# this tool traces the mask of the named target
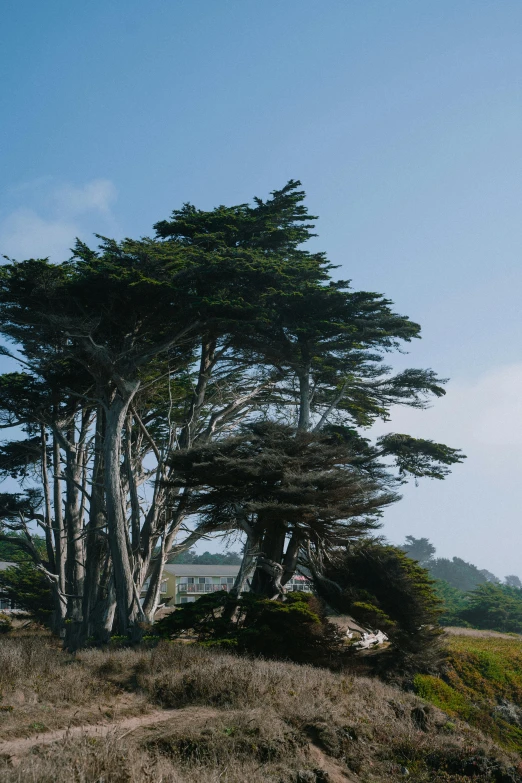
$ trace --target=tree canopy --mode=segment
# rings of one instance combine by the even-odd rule
[[[91,639],[106,640],[113,630],[136,640],[159,606],[163,565],[205,536],[236,531],[245,535],[246,544],[236,590],[247,585],[269,598],[284,594],[284,585],[309,550],[319,559],[330,549],[375,527],[381,508],[399,498],[397,489],[408,476],[441,478],[464,457],[458,449],[394,432],[371,444],[363,430],[378,418],[388,420],[393,405],[421,407],[444,393],[444,382],[431,370],[408,369],[395,374],[383,359],[420,335],[420,326],[393,310],[392,302],[376,292],[353,291],[346,280],[335,280],[329,259],[304,247],[314,228],[299,182],[293,180],[266,200],[203,211],[188,203],[157,224],[154,238],[116,240],[100,237],[97,250],[78,240],[71,258],[54,265],[48,259],[8,260],[0,269],[0,332],[7,343],[2,352],[18,360],[18,369],[0,377],[0,424],[11,436],[0,448],[0,475],[18,480],[21,491],[2,496],[2,540],[13,533],[51,587],[54,605],[53,626],[73,649]],[[44,550],[35,543],[35,524],[45,540]]]

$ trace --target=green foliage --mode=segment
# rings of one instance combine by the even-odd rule
[[[288,594],[283,601],[260,600],[252,594],[244,594],[243,603],[239,608],[237,639],[239,651],[271,658],[286,659],[301,663],[323,664],[339,656],[342,650],[342,643],[336,627],[327,622],[321,610],[321,605],[317,599],[302,593],[297,592]]]
[[[464,626],[469,624],[462,619],[461,613],[468,605],[466,593],[454,587],[444,580],[434,580],[434,589],[442,604],[443,609],[439,619],[440,625],[453,626]]]
[[[485,569],[480,570],[474,565],[460,558],[434,558],[435,548],[426,538],[417,539],[408,535],[401,548],[409,556],[425,566],[434,580],[434,589],[442,604],[443,609],[440,618],[441,625],[470,626],[481,629],[522,633],[522,583],[516,575],[507,576],[504,584],[493,574]]]
[[[345,549],[324,570],[324,578],[315,578],[316,590],[337,611],[350,614],[361,623],[386,632],[392,643],[392,653],[393,665],[405,669],[428,669],[438,662],[440,633],[437,623],[441,608],[433,583],[428,574],[418,563],[410,559],[398,548],[373,540],[366,540]]]
[[[450,636],[446,641],[448,655],[443,678],[420,674],[414,678],[414,686],[417,694],[454,717],[460,718],[480,729],[506,748],[520,753],[522,749],[522,734],[520,705],[522,705],[522,646],[518,640],[495,637],[482,638],[466,636]],[[506,705],[512,705],[511,709],[505,709]]]
[[[24,533],[7,532],[4,539],[0,541],[0,561],[9,562],[32,562],[32,558],[23,547],[26,539]],[[33,540],[36,547],[42,556],[45,557],[45,540],[41,537],[34,535]],[[0,496],[0,505],[3,502]]]
[[[39,621],[47,623],[53,610],[53,606],[50,587],[46,578],[34,565],[28,562],[20,562],[19,564],[0,572],[0,586],[11,600],[15,601],[19,608],[23,609],[30,613]]]
[[[460,591],[465,592],[475,589],[478,585],[488,582],[500,583],[500,580],[495,575],[485,569],[479,569],[474,565],[458,557],[449,558],[435,558],[435,546],[426,538],[418,539],[412,536],[407,536],[405,542],[400,548],[411,558],[417,561],[427,569],[435,580],[443,581]],[[511,587],[522,587],[520,580],[515,576],[506,577],[506,584],[511,584],[508,580],[512,581]]]
[[[336,627],[327,621],[322,611],[320,602],[314,597],[298,592],[288,594],[283,601],[273,601],[259,597],[252,593],[244,593],[236,600],[223,591],[205,596],[191,604],[184,605],[157,623],[155,627],[160,635],[175,637],[190,632],[201,642],[207,645],[218,645],[245,654],[319,665],[323,665],[338,658],[343,649],[343,641]]]
[[[415,560],[425,567],[432,561],[436,551],[435,546],[426,538],[417,539],[410,535],[406,536],[405,543],[400,547],[410,559]]]
[[[431,575],[434,579],[443,580],[459,590],[466,592],[472,590],[480,584],[486,583],[487,579],[476,566],[457,557],[453,557],[452,560],[445,558],[438,558],[429,563],[428,567]]]
[[[291,426],[269,422],[257,422],[244,427],[238,436],[177,452],[170,458],[176,477],[171,484],[191,490],[188,507],[191,512],[203,515],[210,527],[221,524],[228,518],[236,525],[238,509],[256,519],[256,531],[260,539],[265,531],[264,548],[275,527],[302,535],[307,531],[314,540],[343,541],[375,527],[376,523],[372,515],[378,515],[382,507],[394,501],[397,497],[388,487],[388,478],[370,458],[370,468],[364,464],[367,458],[366,451],[361,458],[355,451],[354,438],[346,439],[340,436],[338,431],[311,432],[297,431]]]
[[[16,541],[12,543],[7,540],[0,540],[0,561],[9,562],[15,562],[19,560],[22,555],[20,548],[16,545]],[[8,537],[18,538],[22,539],[23,534],[10,533]],[[27,559],[28,555],[25,555],[25,559]]]
[[[9,616],[5,614],[0,612],[0,635],[8,633],[12,628],[12,622]]]
[[[245,204],[229,207],[221,206],[209,212],[196,209],[193,205],[187,203],[179,210],[174,210],[170,221],[160,221],[154,227],[159,237],[177,240],[187,246],[195,245],[213,251],[223,248],[236,247],[288,254],[296,251],[298,246],[314,236],[311,230],[314,226],[309,222],[317,219],[309,214],[303,203],[305,192],[298,190],[301,182],[292,180],[281,190],[272,191],[272,198],[265,202],[258,198],[254,199],[255,207]]]
[[[522,633],[522,590],[505,585],[500,585],[489,582],[480,585],[468,595],[467,607],[460,611],[460,618],[476,628],[493,630],[503,632],[509,632]]]
[[[443,479],[449,474],[451,465],[462,462],[465,458],[461,451],[430,440],[414,438],[408,435],[398,434],[389,434],[378,439],[378,443],[384,456],[394,456],[396,464],[401,475],[409,474],[416,477],[427,477],[439,479]],[[433,386],[430,390],[438,396],[443,393],[441,389],[439,394]]]
[[[425,674],[416,674],[413,681],[416,694],[452,716],[457,716],[465,720],[469,718],[470,710],[470,705],[463,694],[453,688],[439,677]]]

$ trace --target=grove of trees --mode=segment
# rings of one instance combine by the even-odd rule
[[[427,572],[432,580],[433,587],[441,603],[440,623],[444,625],[471,626],[477,628],[497,631],[522,633],[522,582],[517,575],[507,575],[502,583],[498,577],[486,569],[479,569],[461,558],[455,557],[451,559],[434,557],[436,550],[433,544],[426,538],[419,539],[409,535],[400,549],[410,558],[418,562]]]
[[[107,640],[113,632],[137,641],[158,607],[163,565],[211,534],[241,534],[245,542],[236,594],[248,584],[253,592],[270,599],[281,597],[299,562],[307,562],[320,574],[331,554],[375,528],[383,508],[399,499],[398,487],[410,475],[442,479],[463,456],[456,448],[391,432],[371,443],[364,431],[377,419],[387,420],[394,404],[420,408],[444,393],[443,382],[432,370],[409,369],[394,373],[384,358],[421,334],[419,325],[394,311],[391,302],[379,293],[352,290],[347,281],[337,279],[326,255],[303,248],[314,229],[298,182],[292,181],[265,200],[205,211],[187,204],[156,225],[154,238],[115,240],[100,237],[97,250],[77,240],[71,258],[55,264],[46,259],[7,260],[0,269],[0,332],[5,342],[1,352],[16,362],[16,368],[0,376],[0,425],[9,435],[0,448],[0,477],[17,481],[17,490],[0,495],[0,540],[16,543],[46,579],[52,592],[53,628],[69,649]],[[36,543],[37,532],[46,540],[43,548]]]

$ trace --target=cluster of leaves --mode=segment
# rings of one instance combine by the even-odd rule
[[[244,654],[317,665],[326,665],[338,660],[345,649],[342,637],[336,627],[326,619],[321,602],[317,598],[300,592],[290,593],[282,600],[274,602],[251,593],[243,593],[238,599],[222,591],[201,598],[193,603],[184,605],[157,623],[155,629],[159,635],[176,638],[189,632],[202,643],[228,648]]]
[[[442,580],[459,590],[466,592],[474,589],[479,585],[484,584],[490,581],[492,576],[494,581],[497,578],[487,572],[481,571],[474,565],[454,556],[451,560],[446,558],[437,558],[427,565],[428,570],[434,579]]]
[[[479,584],[474,590],[466,592],[461,591],[444,581],[435,581],[435,588],[436,592],[443,604],[443,612],[440,619],[441,625],[454,625],[501,632],[522,633],[522,589],[505,584],[501,584],[490,582]]]

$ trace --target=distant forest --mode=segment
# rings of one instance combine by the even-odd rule
[[[522,633],[522,580],[516,575],[506,575],[503,581],[487,569],[482,569],[458,557],[449,558],[435,558],[436,548],[427,538],[418,538],[407,536],[405,542],[400,548],[411,558],[427,569],[434,582],[434,587],[442,604],[442,611],[440,622],[444,625],[466,626],[503,632]]]

